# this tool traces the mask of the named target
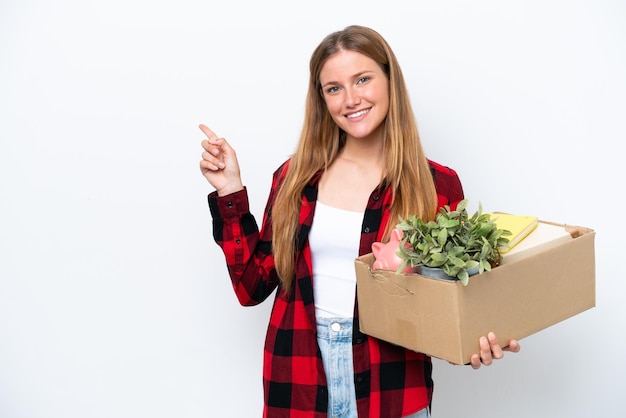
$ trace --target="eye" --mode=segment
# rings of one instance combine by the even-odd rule
[[[333,94],[339,91],[339,87],[335,86],[332,86],[326,89],[326,93],[331,94]]]
[[[361,77],[357,80],[357,84],[363,84],[367,83],[370,79],[369,77]]]

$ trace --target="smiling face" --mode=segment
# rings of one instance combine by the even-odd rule
[[[324,64],[320,73],[321,92],[326,104],[329,113],[336,124],[347,133],[347,139],[357,139],[382,140],[382,124],[386,117],[389,109],[389,81],[387,76],[380,66],[372,59],[360,53],[348,50],[341,50],[328,58]]]

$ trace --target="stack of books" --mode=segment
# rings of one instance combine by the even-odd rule
[[[501,247],[500,252],[502,256],[501,264],[509,263],[538,253],[572,239],[572,232],[567,230],[565,226],[542,222],[535,216],[521,215],[517,215],[505,213],[491,213],[490,215],[499,229],[504,229],[510,231],[511,235],[506,236],[509,240],[508,245]]]

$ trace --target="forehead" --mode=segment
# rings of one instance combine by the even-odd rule
[[[355,51],[347,50],[342,49],[328,58],[321,68],[320,75],[320,82],[325,83],[339,81],[344,78],[348,78],[366,72],[383,71],[380,67],[374,60],[363,54]]]

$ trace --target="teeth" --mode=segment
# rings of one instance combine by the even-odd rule
[[[367,109],[348,115],[347,114],[347,118],[356,118],[361,116],[365,114],[370,110]]]

